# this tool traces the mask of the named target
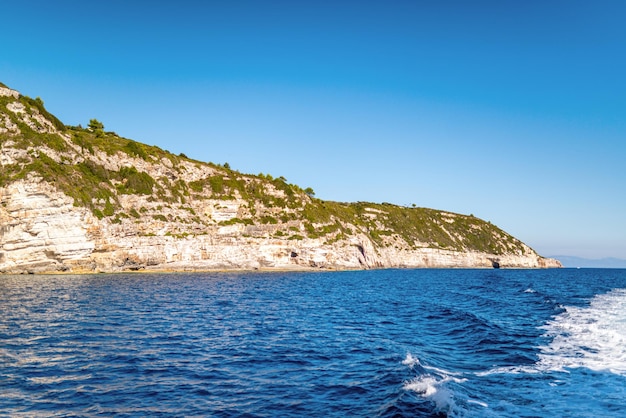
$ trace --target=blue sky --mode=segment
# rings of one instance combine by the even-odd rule
[[[304,187],[313,187],[320,199],[347,201],[370,201],[422,206],[475,215],[496,224],[545,255],[562,254],[594,258],[626,256],[626,24],[626,3],[621,1],[223,1],[94,1],[52,1],[4,2],[0,6],[5,41],[0,51],[0,81],[27,95],[44,99],[47,108],[67,124],[86,124],[95,117],[118,134],[201,160],[225,163],[245,173],[269,173]]]

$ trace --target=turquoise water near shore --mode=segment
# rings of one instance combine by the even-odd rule
[[[626,269],[497,270],[432,270],[424,269],[306,273],[158,274],[54,276],[0,276],[0,416],[271,416],[482,417],[562,416],[577,417],[618,417],[626,411]]]

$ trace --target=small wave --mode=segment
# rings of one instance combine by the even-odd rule
[[[77,375],[55,376],[31,377],[27,379],[32,383],[39,384],[56,385],[67,382],[78,381],[86,380],[92,378],[92,374],[89,374],[83,375]]]
[[[408,366],[412,369],[415,366],[420,364],[420,362],[418,358],[412,356],[411,353],[407,353],[407,355],[403,361],[402,362],[403,365],[407,365]]]
[[[527,374],[540,373],[541,371],[534,365],[532,366],[512,366],[498,367],[485,371],[480,372],[476,372],[475,375],[480,377],[501,374]]]
[[[488,408],[488,404],[484,402],[476,400],[470,399],[469,399],[466,401],[470,404],[475,404],[484,408]]]
[[[444,384],[450,379],[444,378],[438,378],[426,375],[427,376],[420,376],[405,384],[404,389],[416,392],[425,398],[431,401],[435,404],[437,410],[447,412],[456,409],[453,392],[449,389],[444,387]]]
[[[420,362],[419,358],[415,357],[410,353],[407,353],[406,357],[402,362],[403,365],[407,365],[409,368],[413,369],[418,365],[421,372],[428,373],[428,372],[437,374],[443,376],[459,376],[459,374],[452,372],[439,368],[433,366],[425,365]],[[466,379],[455,378],[455,380],[461,382]]]
[[[595,296],[588,307],[564,307],[565,310],[544,326],[546,337],[550,337],[552,341],[548,346],[540,347],[541,351],[537,365],[538,369],[564,371],[570,368],[584,367],[596,371],[608,371],[615,374],[626,375],[626,289],[617,289],[605,294]]]
[[[526,288],[528,289],[524,290],[524,293],[537,293],[537,291],[531,288]]]
[[[408,391],[412,391],[434,404],[437,412],[441,412],[449,415],[456,416],[461,408],[457,405],[456,398],[460,396],[464,402],[471,403],[485,407],[486,403],[476,400],[466,399],[453,389],[449,384],[460,384],[468,380],[457,376],[458,374],[444,370],[440,368],[423,365],[418,358],[409,353],[402,362],[413,370],[417,370],[418,375],[413,379],[405,383],[403,388]]]

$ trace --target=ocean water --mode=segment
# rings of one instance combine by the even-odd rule
[[[106,275],[62,276],[0,276],[0,416],[93,416],[343,417],[626,417],[626,269],[505,270],[423,270],[339,271],[330,273]]]

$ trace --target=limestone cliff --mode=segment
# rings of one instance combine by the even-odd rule
[[[541,257],[529,247],[498,228],[475,217],[423,208],[406,208],[388,204],[330,202],[316,199],[297,186],[267,175],[246,175],[222,166],[197,161],[105,132],[95,123],[87,129],[66,126],[46,111],[41,100],[28,98],[0,83],[0,272],[88,272],[138,270],[289,269],[351,269],[405,267],[560,267],[558,261]]]

